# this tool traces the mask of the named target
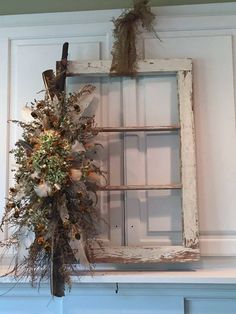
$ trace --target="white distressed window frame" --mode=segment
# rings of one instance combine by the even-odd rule
[[[175,73],[177,78],[179,116],[180,126],[179,124],[180,140],[181,170],[182,206],[183,236],[183,241],[182,245],[174,246],[109,246],[102,249],[94,247],[94,262],[99,263],[145,263],[168,262],[184,262],[195,261],[200,258],[197,201],[195,141],[192,96],[192,59],[156,59],[154,60],[147,60],[139,61],[137,75],[158,75],[171,73]],[[76,76],[108,76],[110,73],[111,61],[97,61],[83,62],[69,61],[67,68],[67,77]],[[167,186],[163,188],[168,190],[171,186]],[[160,185],[159,189],[163,189]]]

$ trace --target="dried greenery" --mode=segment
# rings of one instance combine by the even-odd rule
[[[155,18],[155,14],[151,12],[148,0],[134,0],[134,5],[133,9],[129,10],[125,10],[117,19],[113,19],[114,27],[115,27],[113,33],[114,38],[114,42],[112,52],[113,59],[110,71],[111,75],[135,76],[137,71],[137,65],[138,55],[136,47],[136,40],[142,26],[146,31],[151,32],[157,37],[153,24]]]
[[[70,273],[75,270],[78,263],[90,266],[92,261],[92,253],[90,249],[90,241],[96,240],[99,216],[96,206],[96,192],[100,185],[100,180],[103,174],[96,162],[96,150],[99,145],[93,141],[97,133],[94,127],[94,117],[85,116],[85,110],[91,102],[95,87],[91,85],[86,85],[77,93],[68,96],[61,94],[59,99],[55,96],[52,100],[48,98],[32,103],[32,107],[25,107],[24,115],[29,117],[28,122],[13,121],[23,128],[23,135],[11,152],[14,156],[17,166],[14,174],[15,186],[10,188],[9,197],[7,201],[5,213],[2,220],[1,229],[6,225],[12,229],[12,235],[6,243],[0,243],[7,248],[15,246],[18,253],[13,271],[18,276],[31,277],[32,283],[39,282],[43,279],[51,278],[51,293],[56,296],[64,296],[65,283],[70,285]],[[26,249],[27,254],[20,260],[19,251],[21,253],[22,239],[30,234],[34,235],[32,241]]]

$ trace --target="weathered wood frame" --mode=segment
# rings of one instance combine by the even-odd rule
[[[110,263],[139,263],[172,262],[186,262],[198,260],[200,256],[199,245],[198,219],[197,206],[196,179],[196,164],[195,149],[194,126],[192,96],[192,59],[158,59],[156,60],[143,60],[138,63],[138,75],[158,75],[170,73],[175,73],[177,78],[178,98],[180,125],[159,127],[159,131],[174,130],[179,130],[180,135],[181,173],[181,183],[174,186],[168,185],[164,186],[130,186],[106,187],[105,190],[156,189],[182,189],[182,210],[183,232],[183,241],[182,246],[161,246],[143,247],[133,246],[131,247],[125,246],[98,248],[94,247],[94,262],[99,263],[109,262]],[[111,61],[95,61],[79,63],[80,62],[68,61],[66,77],[77,76],[108,76],[110,72]],[[126,128],[107,128],[105,127],[98,130],[102,132],[124,132]],[[134,131],[143,130],[142,127],[130,127],[128,131]],[[145,127],[146,131],[153,130],[153,127]]]

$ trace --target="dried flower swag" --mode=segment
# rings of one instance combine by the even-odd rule
[[[32,233],[33,237],[32,243],[27,247],[27,255],[21,260],[16,257],[14,267],[11,273],[15,273],[17,277],[30,277],[33,283],[49,278],[51,282],[51,294],[57,296],[63,296],[65,284],[70,285],[70,273],[74,271],[78,262],[88,266],[93,259],[91,247],[92,243],[96,238],[99,215],[96,208],[97,196],[96,192],[99,188],[100,178],[104,175],[96,161],[96,154],[100,144],[93,141],[97,133],[94,127],[94,117],[85,116],[85,110],[92,101],[95,87],[91,85],[86,85],[77,93],[67,96],[63,93],[58,97],[51,98],[47,97],[43,100],[34,102],[31,107],[24,108],[24,115],[28,117],[28,122],[13,121],[23,128],[22,138],[16,143],[16,147],[11,151],[14,155],[18,167],[15,173],[15,186],[11,188],[1,226],[1,230],[5,224],[12,229],[12,234],[8,241],[0,244],[6,248],[16,246],[17,254],[21,251],[22,239]]]

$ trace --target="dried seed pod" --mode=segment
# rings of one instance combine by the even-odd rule
[[[13,218],[17,218],[15,219],[19,218],[20,213],[19,209],[16,209],[13,216],[15,217]]]
[[[7,208],[10,209],[17,207],[15,206],[17,205],[13,202],[8,202],[6,205]]]
[[[69,228],[70,222],[68,219],[64,219],[63,223],[63,227],[66,229]]]
[[[73,181],[79,181],[81,179],[82,175],[83,175],[81,170],[80,169],[76,169],[72,168],[70,170],[70,176]]]
[[[81,238],[81,237],[80,233],[76,233],[75,235],[75,239],[80,240]]]
[[[47,252],[50,252],[51,250],[51,246],[49,242],[45,242],[44,246],[44,250]]]
[[[18,191],[16,189],[11,187],[10,190],[9,188],[10,193],[16,193]]]
[[[37,239],[37,242],[39,245],[43,245],[45,242],[45,240],[43,236],[39,236]]]
[[[36,119],[37,117],[38,119],[38,116],[36,112],[37,111],[32,111],[31,114],[32,117]]]
[[[45,230],[45,226],[43,224],[40,224],[36,225],[36,230],[37,232],[41,232]]]

